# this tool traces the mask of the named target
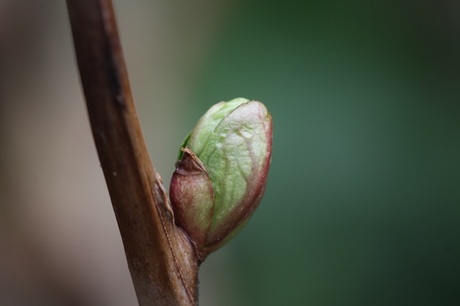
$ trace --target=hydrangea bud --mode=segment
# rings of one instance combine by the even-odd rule
[[[248,100],[243,98],[239,98],[226,102],[220,102],[209,109],[183,143],[170,186],[170,198],[175,217],[176,223],[184,229],[196,246],[199,255],[203,258],[226,243],[248,220],[260,202],[266,185],[268,171],[271,159],[272,141],[272,119],[266,108],[261,102]]]

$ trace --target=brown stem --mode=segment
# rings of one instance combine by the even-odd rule
[[[194,249],[184,233],[174,225],[174,218],[161,179],[154,169],[148,154],[131,94],[111,0],[67,0],[76,56],[93,135],[122,238],[130,272],[138,299],[140,305],[197,305],[197,284],[198,262]]]

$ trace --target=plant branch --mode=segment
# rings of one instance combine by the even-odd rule
[[[131,93],[126,69],[122,53],[113,7],[111,0],[67,0],[68,9],[74,42],[75,51],[93,135],[123,242],[130,272],[138,299],[140,305],[195,305],[197,300],[197,284],[198,260],[193,246],[181,229],[175,226],[173,214],[160,177],[156,172],[149,158]]]

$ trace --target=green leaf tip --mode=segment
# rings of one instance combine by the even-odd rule
[[[203,258],[223,245],[235,235],[248,220],[260,202],[266,185],[272,150],[272,119],[266,108],[261,102],[241,98],[237,98],[230,101],[217,103],[206,112],[189,135],[184,141],[170,186],[170,197],[177,224],[183,228],[195,244],[199,255]]]

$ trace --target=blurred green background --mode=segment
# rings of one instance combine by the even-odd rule
[[[198,104],[242,95],[265,102],[274,119],[274,137],[272,168],[265,198],[254,219],[230,247],[235,258],[233,265],[244,305],[460,305],[460,49],[459,4],[453,13],[445,2],[425,1],[245,1],[229,21],[214,47],[215,51],[203,66],[203,74],[190,87]]]
[[[274,118],[273,157],[266,194],[251,222],[230,244],[207,259],[200,272],[200,305],[460,305],[460,17],[459,1],[337,1],[258,1],[121,1],[116,2],[119,27],[134,94],[154,164],[168,185],[179,143],[211,104],[240,96],[264,102]],[[65,5],[60,1],[4,1],[0,6],[3,41],[0,57],[3,67],[0,77],[0,108],[2,152],[0,156],[0,301],[13,305],[133,305],[135,300],[115,222],[92,141],[76,72]]]

